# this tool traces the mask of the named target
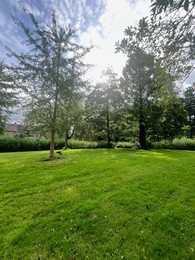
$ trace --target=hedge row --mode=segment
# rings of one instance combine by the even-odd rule
[[[164,149],[181,150],[195,150],[195,139],[182,138],[180,139],[174,139],[172,142],[168,141],[155,142],[151,144],[151,148],[158,149]]]
[[[12,137],[0,136],[0,152],[11,152],[26,151],[49,150],[50,146],[50,141],[48,140],[39,140],[23,138],[16,137]],[[195,139],[192,139],[182,138],[180,139],[176,139],[171,142],[167,141],[155,142],[150,144],[150,148],[157,149],[164,149],[187,150],[195,150]],[[99,142],[93,142],[74,140],[69,140],[69,148],[72,149],[96,148],[107,148],[107,142],[103,141]],[[117,142],[119,143],[114,143],[112,144],[112,148],[116,147],[117,148],[138,148],[138,146],[132,143],[128,142]],[[64,140],[57,140],[55,143],[55,149],[63,149],[64,145]]]
[[[17,137],[6,137],[2,136],[1,138],[0,136],[0,152],[6,152],[25,151],[29,151],[44,150],[48,150],[49,148],[49,141],[47,140],[41,140],[25,139]]]
[[[10,152],[27,151],[48,150],[49,150],[50,146],[50,141],[48,140],[38,140],[25,138],[1,136],[0,139],[0,152]],[[69,140],[68,148],[72,149],[76,149],[93,148],[107,148],[107,142],[103,141],[99,142],[93,142],[74,140]],[[130,143],[122,142],[120,143],[112,144],[112,147],[131,148],[132,144]],[[57,140],[55,143],[55,149],[63,149],[64,145],[64,140]]]

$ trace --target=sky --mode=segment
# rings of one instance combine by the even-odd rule
[[[25,50],[25,46],[21,44],[21,43],[24,38],[19,27],[15,24],[11,18],[11,15],[17,16],[21,20],[28,25],[29,21],[23,11],[23,7],[33,13],[36,18],[47,23],[51,17],[51,10],[55,10],[58,21],[60,25],[71,23],[78,30],[78,34],[80,38],[80,42],[85,46],[90,46],[91,44],[94,46],[90,53],[85,58],[85,62],[95,66],[87,73],[87,78],[95,82],[101,79],[101,72],[109,66],[112,66],[114,71],[120,75],[127,59],[124,54],[115,54],[115,43],[124,37],[124,31],[127,26],[133,25],[141,18],[148,15],[150,8],[151,0],[0,0],[0,41],[20,52]],[[2,57],[6,60],[5,52],[1,47],[0,52]]]

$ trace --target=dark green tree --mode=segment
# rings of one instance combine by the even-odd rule
[[[184,106],[187,112],[188,118],[188,124],[190,128],[190,136],[188,137],[193,138],[195,135],[195,82],[194,84],[186,89],[184,93]]]
[[[142,149],[147,149],[146,138],[146,122],[148,102],[152,98],[154,83],[153,85],[154,78],[153,80],[154,72],[154,59],[153,55],[145,53],[141,48],[135,46],[130,50],[128,50],[128,58],[129,58],[123,71],[124,80],[122,82],[122,87],[124,90],[127,102],[128,102],[130,107],[132,107],[132,111],[134,116],[138,122],[139,126],[139,139],[140,145]],[[124,47],[125,52],[127,47]]]
[[[142,149],[146,149],[146,134],[151,135],[155,133],[156,137],[162,138],[162,136],[169,137],[174,137],[171,133],[167,134],[163,133],[160,129],[159,121],[166,109],[166,104],[165,100],[167,95],[169,100],[174,100],[174,104],[178,104],[178,98],[175,83],[174,85],[175,80],[182,76],[184,72],[182,65],[182,58],[178,56],[178,52],[175,52],[176,56],[166,57],[166,51],[163,44],[156,47],[161,42],[162,38],[156,34],[154,34],[154,25],[157,28],[155,32],[160,32],[164,29],[162,24],[157,25],[152,22],[150,23],[147,18],[142,18],[139,22],[137,26],[130,26],[125,31],[125,38],[120,42],[116,42],[116,52],[121,51],[127,55],[128,61],[124,69],[123,74],[124,75],[123,88],[126,89],[126,99],[132,109],[133,113],[139,124],[139,141]],[[183,118],[175,117],[175,120],[178,120],[179,125],[183,125],[185,114],[181,104],[177,107],[180,109],[180,105],[183,112]],[[168,111],[170,112],[164,114],[167,118],[171,119],[171,111],[174,112],[174,109]],[[171,126],[176,129],[177,125],[176,121]]]
[[[176,137],[181,135],[183,131],[182,129],[185,125],[187,121],[187,115],[183,105],[181,101],[178,96],[169,96],[165,99],[167,100],[162,99],[157,102],[157,104],[153,104],[153,111],[151,114],[150,120],[148,126],[148,136],[150,141],[171,140],[172,140]],[[158,116],[154,117],[154,114]]]
[[[148,138],[151,140],[159,141],[162,139],[172,139],[180,134],[182,129],[186,122],[186,113],[183,105],[179,97],[177,88],[174,79],[174,77],[167,73],[164,69],[159,66],[159,64],[155,64],[155,68],[153,78],[154,79],[153,84],[153,93],[152,97],[148,100],[147,115],[146,121],[147,125]]]

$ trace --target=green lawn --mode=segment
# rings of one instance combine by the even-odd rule
[[[45,160],[49,152],[0,153],[0,259],[37,259],[75,259],[118,259],[155,259],[195,259],[195,151],[171,151],[167,150],[135,151],[124,149],[95,149],[93,150],[72,150],[64,151],[62,158],[54,161]]]

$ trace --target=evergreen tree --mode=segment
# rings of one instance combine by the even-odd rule
[[[12,72],[3,62],[4,61],[0,61],[0,133],[3,133],[4,131],[6,122],[9,117],[10,113],[11,115],[11,111],[10,109],[18,102],[17,95],[17,91],[14,80],[14,76]]]

